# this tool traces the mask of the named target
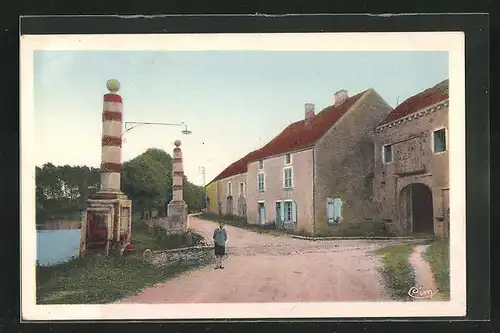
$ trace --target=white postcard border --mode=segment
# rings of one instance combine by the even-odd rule
[[[462,32],[403,32],[399,33],[295,33],[273,34],[180,34],[90,35],[21,35],[21,108],[20,112],[21,196],[21,313],[23,320],[110,320],[170,319],[291,318],[379,317],[464,316],[466,312],[465,188],[465,38]],[[450,144],[450,218],[453,222],[450,226],[450,302],[336,302],[314,303],[243,303],[201,304],[120,304],[96,305],[37,305],[35,299],[36,295],[35,276],[36,245],[35,206],[35,186],[34,139],[35,117],[33,105],[33,78],[34,74],[33,55],[35,50],[234,50],[308,51],[448,51],[449,57],[450,105],[449,122]]]

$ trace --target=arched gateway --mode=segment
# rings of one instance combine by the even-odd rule
[[[433,201],[432,191],[430,189],[427,185],[420,183],[415,183],[408,185],[401,190],[399,196],[399,211],[400,229],[405,233],[434,234],[434,224]]]

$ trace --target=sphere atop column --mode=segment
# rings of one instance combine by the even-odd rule
[[[174,143],[175,146],[178,147],[181,145],[181,141],[179,140],[175,140]]]
[[[118,80],[114,79],[111,79],[107,81],[106,85],[107,89],[114,93],[118,92],[120,88],[120,84]]]

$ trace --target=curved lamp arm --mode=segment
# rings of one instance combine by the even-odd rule
[[[192,131],[188,130],[187,126],[184,122],[178,123],[163,123],[143,122],[125,122],[125,131],[120,135],[122,136],[126,133],[139,126],[144,125],[152,125],[173,126],[180,126],[185,128],[181,131],[181,133],[187,135],[192,133]],[[133,125],[129,127],[128,126],[128,125]]]

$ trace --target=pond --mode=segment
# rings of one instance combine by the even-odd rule
[[[41,230],[37,231],[37,259],[40,265],[45,266],[52,265],[70,260],[74,257],[78,256],[81,230],[79,229],[61,229],[57,230]]]

